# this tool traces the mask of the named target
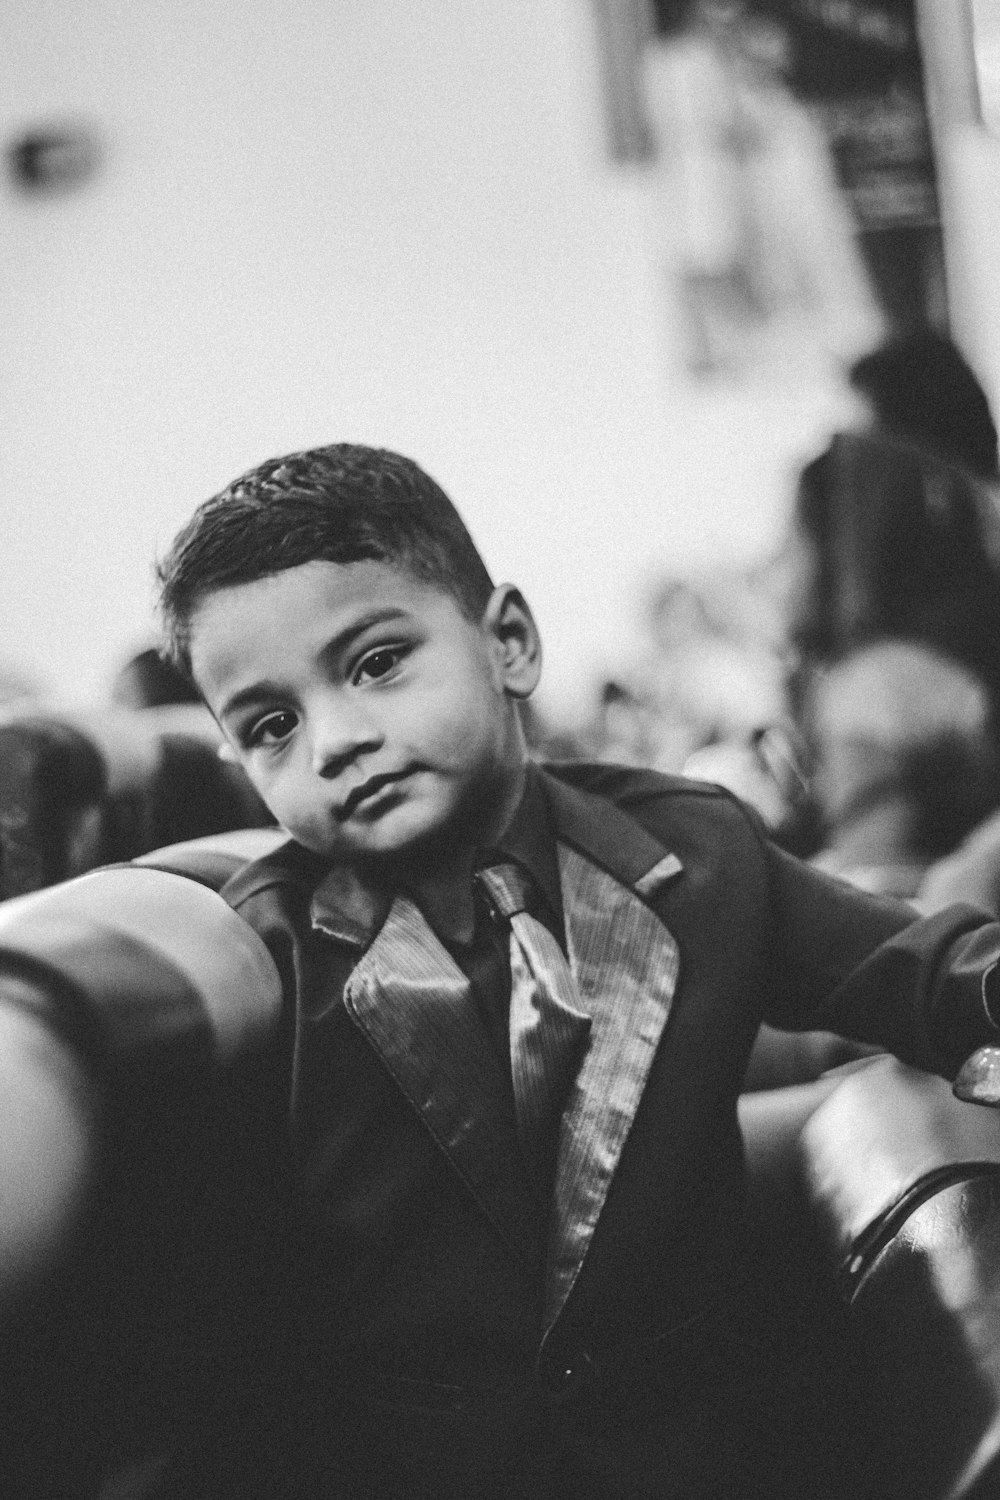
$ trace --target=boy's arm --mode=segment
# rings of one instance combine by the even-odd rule
[[[775,980],[765,1011],[767,1022],[794,1030],[825,1030],[879,1045],[911,1065],[952,1078],[975,1048],[1000,1041],[1000,927],[975,908],[955,906],[923,919],[905,903],[873,897],[807,866],[768,843],[766,847],[771,909],[771,967]]]

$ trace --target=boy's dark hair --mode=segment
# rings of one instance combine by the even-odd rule
[[[270,459],[248,471],[199,507],[156,568],[167,657],[190,674],[190,627],[194,613],[207,596],[219,590],[254,581],[312,561],[343,563],[370,560],[391,563],[452,596],[468,619],[480,620],[494,584],[458,512],[440,487],[414,461],[388,450],[341,443]]]

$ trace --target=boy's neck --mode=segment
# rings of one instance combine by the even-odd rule
[[[473,891],[474,861],[471,857],[460,869],[450,868],[439,876],[428,876],[417,885],[408,883],[407,890],[417,904],[431,928],[445,943],[464,945],[472,941],[475,923]]]
[[[475,871],[482,849],[498,844],[509,827],[523,798],[527,780],[527,758],[511,767],[504,785],[495,789],[490,817],[470,823],[467,836],[436,851],[400,872],[400,884],[414,900],[436,934],[446,942],[463,944],[471,941],[474,933],[475,917],[473,896]]]

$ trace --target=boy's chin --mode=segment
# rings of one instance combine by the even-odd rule
[[[346,858],[376,868],[398,872],[405,877],[416,879],[427,877],[439,878],[464,867],[474,856],[476,846],[471,842],[465,829],[456,830],[449,825],[433,825],[415,832],[406,839],[387,840],[378,846],[373,843]]]
[[[449,825],[429,819],[387,817],[372,825],[335,840],[298,838],[313,852],[334,862],[373,866],[406,867],[440,861],[444,857],[454,857],[458,843],[464,842]]]

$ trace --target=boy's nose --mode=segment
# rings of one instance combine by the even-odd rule
[[[334,778],[361,753],[377,748],[381,741],[381,735],[366,714],[353,706],[349,708],[326,709],[313,717],[311,740],[313,771],[323,778]]]

